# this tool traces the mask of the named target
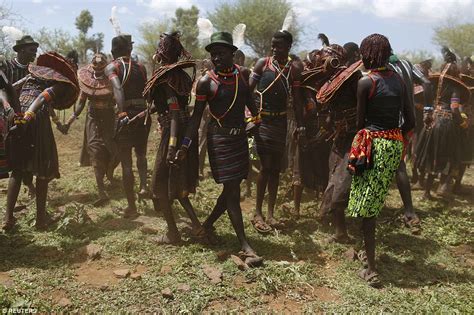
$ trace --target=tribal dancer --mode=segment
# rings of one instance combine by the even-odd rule
[[[81,91],[78,105],[63,129],[66,134],[72,124],[79,116],[82,112],[87,102],[88,105],[84,133],[84,137],[80,160],[80,166],[93,166],[98,192],[98,200],[94,201],[94,206],[100,206],[106,203],[110,199],[105,190],[104,177],[106,174],[110,181],[113,179],[113,172],[118,163],[117,148],[114,138],[114,132],[115,115],[114,108],[115,102],[113,96],[112,87],[107,77],[103,72],[108,63],[105,55],[101,53],[96,53],[92,59],[91,64],[79,70],[78,75],[79,83]]]
[[[346,243],[350,241],[347,232],[344,212],[349,200],[351,177],[346,169],[350,146],[356,132],[357,83],[362,74],[360,70],[361,61],[355,63],[348,67],[345,66],[345,51],[339,44],[324,45],[319,55],[318,66],[325,78],[326,83],[320,88],[317,97],[318,103],[328,108],[330,112],[330,123],[335,131],[329,138],[333,140],[329,161],[329,177],[328,184],[323,194],[321,206],[321,216],[331,215],[335,230],[335,234],[325,241]]]
[[[411,160],[412,168],[412,176],[411,180],[412,184],[416,184],[418,182],[421,187],[423,187],[425,182],[425,174],[417,169],[416,164],[416,149],[419,137],[424,125],[423,118],[423,112],[426,102],[425,92],[423,86],[419,84],[415,83],[414,90],[415,112],[415,116],[416,122],[414,132],[411,143],[407,151],[407,157]],[[422,73],[425,78],[429,78],[431,73],[432,63],[432,59],[428,59],[414,65],[417,70]],[[429,92],[433,98],[433,93],[431,83],[430,84],[431,88]]]
[[[147,143],[151,122],[143,117],[134,118],[139,113],[143,112],[146,108],[145,100],[142,95],[147,79],[146,69],[143,65],[130,59],[133,43],[130,35],[120,35],[112,38],[112,54],[115,60],[105,68],[105,72],[112,84],[114,97],[116,103],[118,108],[118,118],[115,137],[117,142],[119,153],[119,157],[122,167],[122,175],[123,185],[127,200],[128,205],[123,214],[125,218],[131,218],[137,216],[138,214],[135,202],[134,185],[134,177],[132,167],[132,149],[134,149],[137,159],[137,165],[140,181],[140,189],[139,196],[146,195],[147,162],[146,156]]]
[[[50,108],[63,109],[70,107],[77,100],[79,89],[76,72],[71,64],[62,56],[54,52],[49,52],[38,57],[37,64],[29,66],[30,77],[25,82],[20,94],[20,99],[21,112],[15,118],[16,125],[13,132],[10,132],[7,138],[7,146],[8,162],[13,171],[8,186],[7,205],[4,229],[9,230],[13,228],[15,223],[13,212],[24,174],[33,174],[36,178],[36,205],[37,209],[36,228],[41,229],[46,228],[52,221],[46,210],[46,200],[49,180],[60,177],[58,161],[58,154],[50,120]]]
[[[444,197],[449,197],[449,186],[451,178],[459,170],[461,154],[460,131],[462,120],[461,104],[466,104],[469,99],[469,90],[465,84],[461,81],[459,74],[459,70],[456,63],[456,56],[447,47],[442,50],[445,62],[439,75],[433,75],[429,77],[433,84],[435,92],[434,108],[426,108],[425,113],[425,125],[420,135],[417,148],[416,157],[416,164],[422,173],[425,171],[428,175],[425,186],[424,198],[430,199],[432,186],[436,176],[441,173],[441,186],[439,190],[439,194]]]
[[[304,113],[304,123],[306,130],[307,141],[303,144],[297,144],[296,154],[294,158],[295,164],[293,167],[293,191],[294,213],[295,217],[299,218],[302,193],[304,187],[321,192],[326,188],[328,181],[329,167],[328,162],[330,150],[330,141],[328,137],[330,134],[328,123],[329,110],[317,103],[316,98],[317,93],[322,84],[322,72],[320,68],[316,68],[317,60],[313,59],[308,61],[307,66],[303,72],[301,85],[303,89],[303,95],[305,104]],[[319,56],[317,51],[314,56]]]
[[[375,237],[376,219],[382,208],[390,186],[396,171],[400,164],[403,148],[403,136],[410,132],[414,126],[414,112],[408,105],[409,97],[403,81],[399,75],[387,67],[391,53],[391,47],[387,38],[379,34],[371,34],[363,40],[360,47],[363,63],[369,73],[358,81],[357,98],[357,126],[358,132],[353,141],[347,168],[353,174],[348,209],[349,214],[354,217],[359,217],[363,219],[362,226],[367,264],[358,275],[370,285],[375,287],[380,285],[375,264]],[[403,113],[403,125],[400,127],[400,113]]]
[[[301,142],[305,136],[305,128],[302,122],[302,111],[300,82],[303,66],[302,62],[295,62],[288,56],[293,40],[292,34],[285,30],[275,32],[272,39],[272,56],[259,59],[254,68],[250,80],[250,88],[253,92],[256,88],[256,102],[261,110],[262,122],[256,135],[257,150],[261,163],[261,167],[257,182],[257,191],[256,212],[252,222],[256,230],[262,233],[269,233],[274,225],[278,227],[279,223],[274,217],[274,211],[279,183],[279,177],[282,167],[286,144],[287,126],[287,111],[288,103],[291,96],[297,125],[297,135]],[[268,186],[268,217],[264,219],[262,207],[267,188]]]
[[[210,53],[215,69],[208,71],[206,75],[200,79],[197,85],[195,106],[191,121],[177,155],[178,160],[183,160],[192,143],[192,137],[196,134],[205,106],[209,104],[211,119],[208,130],[208,152],[211,169],[214,179],[218,184],[222,183],[224,187],[212,212],[203,224],[203,228],[210,239],[215,237],[213,225],[222,214],[227,210],[230,219],[241,246],[240,255],[248,266],[257,266],[262,264],[263,259],[257,255],[248,242],[245,233],[240,205],[240,182],[247,177],[249,164],[249,157],[247,139],[244,117],[245,105],[249,108],[254,118],[252,123],[258,123],[258,110],[253,102],[248,84],[241,74],[241,68],[233,63],[233,53],[238,49],[233,45],[232,34],[225,32],[218,32],[211,35],[211,43],[205,47]]]
[[[172,165],[176,154],[177,147],[181,146],[184,135],[189,122],[189,114],[188,109],[195,72],[195,61],[189,60],[190,56],[181,44],[178,31],[170,34],[162,34],[154,59],[161,64],[145,87],[144,96],[152,101],[158,113],[158,119],[161,129],[161,137],[155,160],[152,183],[152,198],[155,211],[161,210],[167,223],[168,230],[166,234],[156,239],[159,244],[172,244],[180,242],[181,238],[172,211],[172,203],[176,198],[186,211],[191,219],[194,231],[203,230],[188,196],[191,193],[195,193],[198,177],[198,149],[197,142],[193,142],[187,152],[187,159],[178,165]],[[194,73],[193,79],[185,72],[186,68],[192,68]],[[193,139],[198,135],[193,135]]]
[[[463,177],[467,166],[473,163],[474,145],[474,127],[473,123],[474,107],[474,68],[473,61],[467,56],[463,61],[461,68],[461,80],[466,84],[470,91],[470,99],[468,103],[463,106],[461,116],[462,116],[461,129],[461,142],[462,144],[460,169],[455,178],[455,182],[453,188],[453,192],[457,194],[463,194],[461,183]]]
[[[204,179],[204,170],[206,157],[207,147],[207,130],[210,118],[208,108],[206,108],[203,115],[198,132],[199,136],[199,174],[200,180]],[[206,74],[206,72],[213,69],[214,67],[212,63],[209,59],[204,59],[201,63],[200,75],[199,79]],[[195,85],[197,84],[198,80],[195,80]]]
[[[415,116],[414,91],[414,83],[422,86],[423,88],[424,102],[425,106],[431,107],[433,100],[431,89],[432,89],[431,83],[427,77],[409,62],[405,60],[401,60],[395,55],[391,55],[389,63],[389,67],[399,75],[403,80],[405,84],[409,102],[405,105]],[[404,151],[402,159],[396,173],[396,181],[404,206],[404,212],[403,219],[406,225],[410,227],[415,227],[419,225],[420,221],[413,208],[413,203],[412,199],[410,181],[407,173],[405,159],[405,155],[410,145],[410,141],[413,135],[413,131],[404,138]]]
[[[5,146],[5,139],[8,129],[8,123],[14,113],[13,108],[19,108],[18,99],[15,91],[4,72],[0,68],[0,179],[9,177],[9,171]]]
[[[352,42],[349,42],[345,44],[344,43],[343,47],[346,53],[346,66],[349,66],[361,60],[360,51],[359,47],[356,43]]]
[[[252,183],[256,182],[256,179],[258,175],[257,171],[260,167],[256,151],[255,139],[252,135],[248,138],[249,146],[249,153],[250,159],[249,172],[245,181],[245,192],[242,193],[241,200],[243,200],[247,197],[251,197],[252,193]],[[235,64],[241,67],[243,77],[248,83],[251,72],[248,68],[244,68],[245,66],[245,61],[246,57],[244,53],[239,49],[234,53],[234,64]],[[245,113],[246,119],[251,119],[252,115],[250,111],[247,108]]]
[[[17,95],[19,97],[22,86],[25,82],[26,78],[29,73],[28,68],[29,64],[35,61],[39,44],[29,35],[24,35],[21,39],[17,40],[15,45],[13,46],[13,50],[18,54],[15,58],[6,61],[2,66],[4,72],[9,82],[15,89]],[[25,173],[23,175],[23,182],[28,188],[30,197],[33,198],[35,195],[35,187],[33,183],[33,175]],[[59,123],[59,119],[53,119],[57,126]],[[20,108],[13,108],[15,112],[19,112]]]

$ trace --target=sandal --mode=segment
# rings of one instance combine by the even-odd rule
[[[259,267],[263,265],[263,257],[261,257],[257,255],[254,253],[247,253],[243,251],[238,252],[238,256],[241,260],[245,262],[246,265],[252,268]]]
[[[175,238],[171,238],[166,234],[164,234],[162,235],[150,238],[150,242],[151,241],[159,245],[177,245],[181,243],[181,241],[182,241],[180,236],[178,236]]]
[[[368,269],[366,268],[362,269],[361,269],[358,274],[360,278],[367,282],[368,285],[375,288],[379,288],[381,287],[381,283],[378,277],[379,276],[377,272],[373,272],[370,274],[368,274]]]
[[[6,233],[10,232],[14,230],[16,226],[16,221],[17,221],[14,217],[13,219],[6,221],[3,223],[2,228]]]
[[[405,214],[404,214],[402,218],[403,221],[407,227],[411,228],[415,227],[419,227],[421,225],[421,221],[417,215],[416,214],[412,214],[414,215],[410,217]]]
[[[233,262],[237,267],[239,270],[243,271],[249,268],[249,266],[239,257],[234,255],[230,255],[230,257]]]
[[[117,208],[113,208],[112,211],[114,213],[125,219],[130,219],[132,220],[138,217],[139,215],[140,214],[136,211],[138,210],[131,210],[128,208],[123,209]]]
[[[254,215],[254,217],[251,221],[251,222],[253,226],[256,231],[262,234],[267,234],[271,232],[272,230],[272,229],[263,219],[257,218]]]
[[[217,245],[219,242],[217,235],[215,234],[215,230],[214,228],[210,229],[209,230],[202,226],[198,228],[196,228],[191,230],[191,237],[195,239],[199,242],[211,245]]]
[[[283,222],[278,220],[274,218],[269,218],[271,219],[266,220],[266,222],[271,228],[276,229],[280,229],[280,230],[284,228],[285,226]]]

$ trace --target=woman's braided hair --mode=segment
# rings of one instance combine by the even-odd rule
[[[390,43],[387,37],[383,35],[379,34],[372,34],[363,39],[360,46],[360,52],[362,56],[363,61],[366,68],[371,69],[382,67],[387,64],[392,51]]]
[[[165,63],[171,64],[177,62],[181,57],[190,58],[190,54],[185,49],[181,43],[180,40],[181,33],[176,31],[170,34],[164,33],[160,36],[160,41],[157,50],[155,54],[159,56],[161,60]]]

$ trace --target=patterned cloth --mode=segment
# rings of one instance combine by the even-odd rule
[[[0,179],[3,178],[7,178],[8,176],[8,169],[6,153],[5,149],[4,136],[3,136],[5,128],[6,128],[6,124],[2,116],[0,116]]]
[[[267,118],[263,117],[261,124],[258,128],[258,132],[255,138],[257,146],[257,150],[261,161],[264,163],[262,156],[273,156],[280,157],[282,162],[284,161],[284,156],[286,147],[287,127],[287,120],[286,116],[282,116],[278,117],[273,117]],[[269,165],[261,165],[265,168],[276,169],[281,169],[284,163],[280,163],[280,165],[275,164]]]
[[[249,157],[247,137],[243,134],[235,136],[233,135],[226,135],[214,134],[209,131],[207,136],[208,148],[208,155],[213,177],[218,184],[234,180],[241,180],[247,178],[249,167]]]
[[[348,164],[348,168],[349,172],[353,175],[360,175],[367,169],[372,168],[372,143],[375,138],[382,138],[386,139],[399,141],[403,141],[403,137],[400,128],[387,130],[379,131],[371,131],[367,129],[362,129],[358,132],[354,138],[351,148]]]
[[[197,141],[193,141],[187,152],[187,158],[180,163],[179,167],[170,167],[167,162],[167,158],[169,146],[170,132],[170,114],[159,116],[158,120],[160,124],[161,132],[161,138],[156,155],[152,178],[152,183],[151,187],[154,197],[158,197],[160,191],[168,191],[169,200],[172,200],[186,197],[191,193],[195,193],[198,179],[198,145]],[[189,115],[181,109],[178,121],[177,149],[181,146],[181,142],[184,136],[189,119]]]
[[[378,216],[382,208],[391,183],[396,171],[399,166],[403,149],[403,141],[392,140],[381,138],[375,138],[372,143],[374,152],[373,163],[373,168],[366,170],[359,176],[353,176],[352,181],[348,209],[349,216],[358,217],[363,217],[367,218],[371,217]]]
[[[114,138],[114,130],[115,118],[114,109],[111,107],[107,109],[97,109],[93,108],[89,100],[88,114],[87,112],[84,133],[83,144],[81,152],[80,163],[81,166],[91,166],[99,167],[103,169],[107,169],[113,165],[115,165],[118,159],[118,150]]]

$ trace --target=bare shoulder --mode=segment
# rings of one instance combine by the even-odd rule
[[[108,75],[109,75],[116,72],[116,66],[114,61],[113,61],[107,65],[104,71],[105,74]]]
[[[304,66],[303,62],[299,59],[292,61],[292,65],[296,72],[300,72],[300,73],[304,70]]]
[[[196,87],[196,92],[197,94],[206,95],[208,94],[210,88],[210,84],[211,80],[210,76],[207,73],[201,77],[198,81]]]
[[[259,59],[258,59],[254,66],[253,71],[257,73],[261,73],[262,72],[264,67],[266,63],[267,57],[263,57]]]

